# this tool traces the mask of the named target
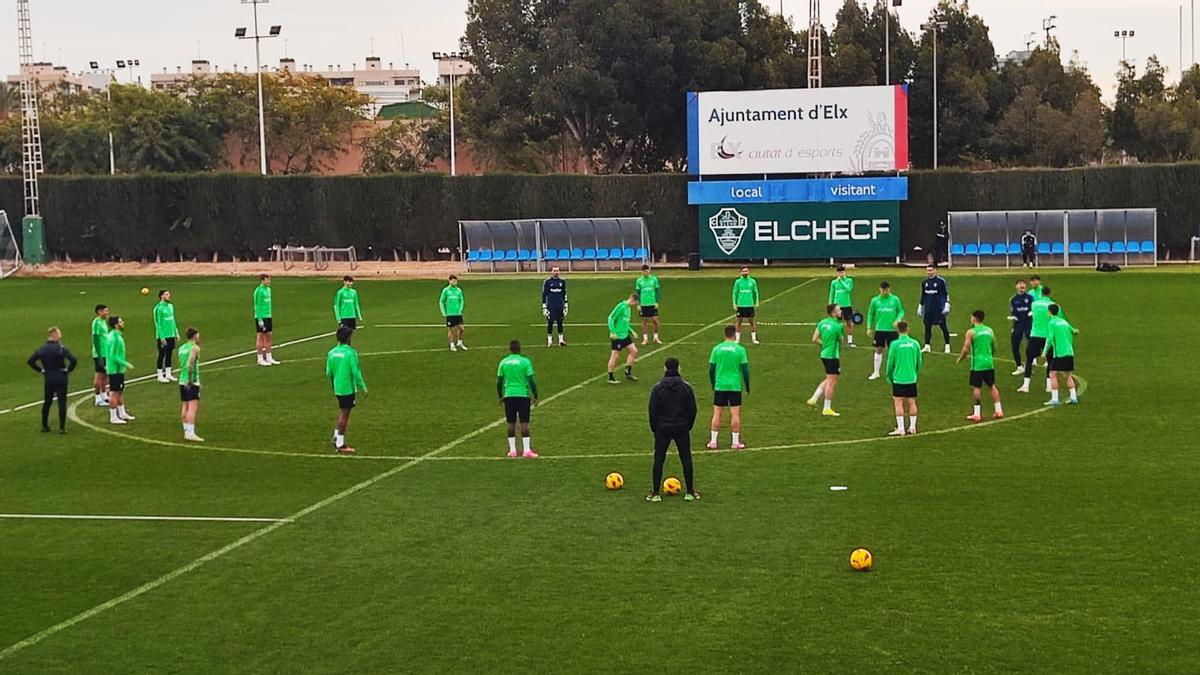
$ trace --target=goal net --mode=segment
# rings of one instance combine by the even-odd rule
[[[290,270],[298,263],[304,264],[311,263],[314,269],[319,271],[328,269],[331,263],[338,263],[345,264],[351,270],[356,270],[358,266],[355,247],[342,248],[318,246],[312,247],[275,245],[272,250],[273,257],[277,262],[281,262],[285,270]]]
[[[17,271],[23,265],[18,244],[14,233],[5,211],[0,210],[0,279],[5,278]]]

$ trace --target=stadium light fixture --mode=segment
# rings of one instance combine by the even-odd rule
[[[454,102],[456,71],[467,57],[466,53],[454,52],[445,53],[436,51],[431,54],[435,62],[448,61],[450,66],[449,71],[449,102],[450,124],[450,165],[452,177],[457,175],[456,156],[456,126]]]
[[[1113,31],[1114,37],[1121,40],[1122,44],[1122,63],[1127,63],[1126,50],[1126,46],[1127,40],[1135,37],[1135,30],[1123,29]]]
[[[921,24],[920,29],[932,33],[933,94],[933,170],[938,169],[938,80],[937,57],[937,39],[939,31],[949,26],[946,21],[939,20]]]
[[[267,153],[265,135],[265,116],[262,77],[263,68],[261,62],[261,39],[280,37],[282,25],[271,25],[268,34],[264,35],[259,32],[257,8],[259,4],[267,4],[270,0],[241,0],[241,4],[250,4],[253,9],[253,35],[250,35],[247,27],[236,27],[235,32],[235,39],[253,39],[255,43],[256,70],[258,103],[259,128],[260,174],[266,176],[268,171]]]
[[[245,38],[248,30],[244,27],[237,27],[235,30],[235,38]]]

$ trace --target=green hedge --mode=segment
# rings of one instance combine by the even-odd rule
[[[41,182],[48,251],[78,259],[201,258],[262,255],[274,243],[356,245],[363,257],[390,257],[393,250],[430,253],[443,246],[456,247],[458,219],[562,217],[641,216],[647,219],[656,252],[678,255],[697,250],[697,212],[686,204],[687,176],[671,174],[638,176],[500,175],[452,178],[438,174],[342,177],[290,176],[264,178],[239,173],[116,177],[45,177]],[[1159,242],[1176,257],[1184,255],[1200,220],[1200,163],[1055,170],[1020,170],[985,172],[940,171],[910,173],[910,198],[901,208],[903,250],[930,246],[937,223],[948,210],[974,210],[1151,207],[1159,209]],[[0,206],[13,215],[22,211],[20,178],[0,178]]]

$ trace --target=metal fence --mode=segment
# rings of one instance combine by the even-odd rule
[[[650,260],[650,243],[645,221],[641,218],[596,218],[592,219],[558,219],[459,221],[460,247],[467,272],[479,271],[498,272],[541,271],[555,265],[571,270],[625,270],[627,265],[642,265]]]
[[[1037,237],[1036,264],[1043,266],[1093,266],[1106,262],[1128,265],[1157,265],[1157,211],[1153,209],[1104,209],[1100,210],[1066,210],[949,212],[948,219],[950,242],[949,261],[952,266],[1009,267],[1022,265],[1021,237],[1027,230]]]

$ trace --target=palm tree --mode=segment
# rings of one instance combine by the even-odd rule
[[[20,110],[20,99],[19,86],[0,81],[0,119],[6,119],[12,115],[18,115]]]

